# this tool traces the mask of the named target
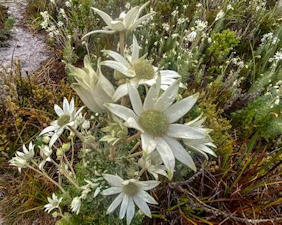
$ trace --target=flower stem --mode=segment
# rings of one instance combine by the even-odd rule
[[[124,55],[125,41],[125,31],[122,31],[120,32],[119,33],[120,42],[119,40],[120,53],[123,57]]]
[[[129,143],[136,139],[140,137],[141,133],[139,132],[134,135],[130,137],[126,140],[126,143]]]
[[[136,153],[135,153],[128,156],[128,158],[133,158],[141,155],[144,153],[141,151]]]
[[[85,140],[85,139],[76,129],[71,126],[69,126],[70,130],[74,133],[75,133],[75,134],[83,143]],[[92,148],[100,153],[102,153],[102,152],[99,148],[97,144],[98,143],[91,142],[93,143],[86,143]]]
[[[110,152],[109,157],[110,161],[114,161],[115,160],[116,150],[115,146],[111,146],[110,148]]]
[[[61,185],[50,177],[47,173],[43,172],[40,171],[33,167],[34,166],[27,165],[28,167],[29,168],[41,175],[45,177],[56,186],[65,194],[67,194],[66,192]]]

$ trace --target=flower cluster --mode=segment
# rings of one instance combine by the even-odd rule
[[[171,70],[164,70],[159,66],[155,66],[154,60],[148,59],[146,54],[141,57],[137,39],[133,34],[133,41],[131,50],[125,48],[125,33],[145,24],[144,22],[154,15],[154,11],[140,17],[149,1],[140,7],[134,7],[126,13],[121,13],[118,19],[113,20],[108,14],[96,8],[91,8],[104,20],[107,25],[104,29],[92,31],[83,37],[98,33],[113,34],[117,32],[120,36],[119,51],[103,50],[104,56],[112,59],[102,60],[98,58],[95,70],[89,55],[85,56],[83,69],[67,64],[69,74],[77,81],[71,86],[88,109],[96,115],[92,121],[85,119],[86,115],[82,115],[83,106],[76,111],[74,98],[69,102],[65,97],[62,108],[55,104],[54,109],[58,118],[54,121],[40,133],[40,139],[44,144],[37,146],[40,150],[40,160],[35,157],[34,146],[31,142],[28,151],[24,145],[23,152],[17,152],[15,157],[11,161],[11,165],[17,166],[20,170],[28,166],[47,178],[60,189],[62,197],[66,195],[66,191],[61,181],[65,180],[74,187],[79,195],[74,196],[69,208],[72,212],[78,214],[83,210],[83,201],[87,199],[92,192],[95,199],[99,195],[104,196],[100,201],[110,195],[118,195],[108,207],[107,214],[114,212],[120,204],[119,219],[126,217],[127,224],[131,223],[135,214],[135,204],[146,216],[151,217],[151,212],[148,204],[159,204],[147,191],[151,191],[160,184],[162,180],[173,180],[178,161],[193,171],[198,170],[191,153],[199,153],[207,158],[207,154],[217,157],[212,148],[216,148],[209,134],[211,130],[203,126],[205,118],[198,117],[188,123],[186,115],[193,108],[199,97],[198,93],[180,99],[178,93],[188,88],[181,81],[182,76],[178,72]],[[111,167],[104,169],[101,173],[95,170],[95,176],[83,180],[87,183],[81,186],[81,180],[77,178],[74,166],[76,151],[80,151],[80,156],[90,151],[95,151],[95,157],[105,160],[104,164],[107,165],[111,162],[121,163],[121,159],[128,160],[133,165],[130,171],[115,170]],[[187,39],[191,42],[207,28],[207,22],[198,19],[195,23],[195,30],[188,35]],[[63,217],[60,205],[63,197],[58,198],[54,193],[52,199],[48,198],[48,203],[45,207],[48,212],[58,208],[57,214]],[[44,169],[47,162],[57,167],[59,175],[58,182],[49,176]],[[50,17],[43,13],[45,29],[50,23]],[[80,166],[88,166],[87,158],[83,158]],[[216,20],[223,18],[225,12],[221,11],[217,15]],[[178,13],[177,8],[171,15],[176,18]],[[67,7],[71,7],[72,3],[68,0]],[[55,150],[57,158],[52,157]],[[185,20],[177,22],[181,25]],[[148,172],[147,176],[143,176],[144,172]],[[168,29],[166,24],[163,29]]]

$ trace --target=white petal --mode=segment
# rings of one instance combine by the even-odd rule
[[[103,176],[108,183],[113,186],[118,187],[122,187],[122,183],[124,180],[120,177],[118,175],[104,174],[103,175]]]
[[[210,149],[210,148],[203,144],[201,144],[194,146],[194,147],[202,151],[211,155],[215,157],[216,157],[218,156],[214,153],[215,152]]]
[[[174,102],[176,97],[178,93],[179,85],[179,81],[175,81],[171,86],[167,88],[163,94],[159,97],[155,104],[155,109],[157,110],[164,111]]]
[[[119,206],[123,199],[124,195],[123,193],[120,193],[111,204],[107,210],[107,214],[111,213]]]
[[[192,158],[188,153],[184,147],[176,140],[172,138],[168,137],[167,137],[162,138],[166,141],[171,148],[172,151],[176,159],[177,159],[184,164],[193,170],[196,171],[196,167],[194,162]]]
[[[148,19],[153,15],[156,13],[150,13],[140,18],[134,22],[134,23],[130,28],[130,30],[133,30],[139,26],[142,22],[147,20]]]
[[[99,105],[96,98],[93,95],[91,91],[91,90],[86,89],[80,85],[75,83],[71,85],[72,87],[76,92],[82,101],[87,107],[89,109],[94,112],[99,113],[106,111],[104,110],[106,109],[102,106],[104,105]]]
[[[97,197],[97,196],[100,192],[102,190],[98,187],[97,187],[94,193],[94,198]]]
[[[132,105],[133,109],[138,116],[143,112],[143,108],[141,99],[139,94],[137,88],[132,85],[133,84],[128,83],[128,88],[130,100]]]
[[[129,67],[130,67],[130,65],[126,59],[118,53],[113,51],[107,50],[103,50],[105,51],[101,51],[103,52],[110,56],[111,57],[118,62],[122,63],[124,66]]]
[[[58,129],[60,127],[58,126],[49,126],[47,127],[41,131],[42,132],[38,135],[40,136],[47,133],[52,132]]]
[[[143,150],[145,154],[149,154],[155,150],[156,146],[156,140],[155,142],[154,137],[147,133],[143,133],[142,135],[141,133],[142,150]]]
[[[49,143],[49,147],[52,147],[59,137],[59,136],[56,131],[51,138]]]
[[[192,139],[201,139],[206,137],[206,136],[205,132],[204,132],[199,129],[185,125],[179,124],[172,124],[171,126],[170,124],[167,135],[173,137],[177,138]]]
[[[156,137],[155,139],[157,143],[157,145],[156,147],[168,171],[168,178],[171,179],[172,179],[174,171],[175,163],[175,158],[172,151],[170,147],[162,138]]]
[[[141,186],[142,190],[144,190],[144,191],[153,189],[158,186],[161,182],[159,181],[150,180],[148,181],[141,181],[137,184]]]
[[[125,120],[126,121],[131,117],[137,121],[138,121],[138,118],[136,114],[130,109],[120,105],[114,104],[105,104],[105,105],[108,109],[111,112],[117,116]]]
[[[96,31],[92,31],[83,36],[82,39],[84,39],[89,36],[93,34],[99,33],[112,34],[116,32],[115,30],[94,30]]]
[[[113,69],[118,71],[128,77],[133,77],[135,76],[135,72],[122,64],[122,63],[114,61],[106,60],[108,61],[105,61],[101,62],[101,65],[107,66]]]
[[[156,83],[156,79],[152,79],[148,80],[144,79],[141,79],[137,82],[141,85],[142,84],[148,84],[146,85],[151,86],[155,84]]]
[[[126,214],[127,224],[128,225],[130,224],[134,216],[135,212],[135,205],[132,198],[129,198],[129,200]]]
[[[155,84],[150,88],[148,93],[145,99],[144,104],[144,110],[153,110],[154,108],[155,102],[159,96],[161,80],[161,79],[160,75],[157,79],[156,84]]]
[[[127,84],[123,84],[119,86],[115,92],[113,96],[113,101],[115,102],[119,100],[121,98],[127,95],[128,93],[128,91]]]
[[[135,7],[130,10],[129,10],[124,19],[125,27],[128,28],[134,21],[139,10],[139,7],[137,7],[139,6]]]
[[[139,52],[140,48],[139,46],[136,38],[134,34],[133,36],[133,43],[132,56],[131,61],[132,63],[136,62],[139,58]]]
[[[72,98],[70,102],[69,108],[69,112],[73,112],[75,110],[74,103],[74,98]]]
[[[171,78],[180,78],[181,76],[180,74],[174,71],[170,70],[161,70],[159,71],[162,77]]]
[[[54,106],[54,109],[57,115],[60,116],[65,113],[63,111],[61,108],[62,107],[59,107],[56,103]]]
[[[141,189],[138,193],[138,194],[140,197],[142,199],[146,202],[150,204],[158,204],[158,203],[151,195],[146,192],[142,190]]]
[[[132,197],[134,198],[133,199],[135,203],[144,214],[150,218],[151,218],[151,213],[150,209],[145,201],[137,195],[136,195]]]
[[[169,122],[169,123],[173,123],[180,119],[182,117],[193,107],[197,100],[199,95],[197,94],[188,97],[170,106],[164,113],[167,118]]]
[[[129,201],[129,197],[126,195],[124,195],[120,210],[119,214],[119,218],[122,219],[123,219],[127,210],[128,205]]]
[[[145,7],[149,4],[150,4],[150,1],[149,1],[145,3],[140,7],[135,19],[136,20],[139,18]]]
[[[139,124],[134,118],[131,117],[123,124],[127,127],[133,128],[135,129],[143,133],[144,133],[144,131],[140,125]]]
[[[69,112],[69,103],[67,99],[65,98],[64,97],[63,104],[63,111],[65,112]]]
[[[111,23],[113,20],[108,14],[96,8],[92,7],[90,8],[93,9],[98,15],[99,13],[99,15],[105,22],[108,26],[111,26]]]
[[[102,195],[111,195],[115,194],[120,193],[122,192],[122,188],[120,187],[111,187],[107,189],[102,192]]]

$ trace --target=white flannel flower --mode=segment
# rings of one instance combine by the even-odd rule
[[[202,31],[207,27],[208,23],[207,21],[196,20],[195,23],[196,26],[195,26],[198,31]]]
[[[151,219],[151,212],[149,206],[146,204],[158,204],[155,199],[146,192],[147,191],[152,189],[159,185],[160,182],[156,181],[141,181],[134,179],[124,180],[120,177],[116,175],[105,174],[103,175],[106,180],[112,187],[107,189],[102,192],[103,195],[110,195],[119,194],[112,203],[107,210],[107,214],[111,213],[121,204],[119,215],[119,218],[122,219],[126,216],[127,224],[128,225],[130,224],[134,216],[135,212],[135,203],[141,211],[147,216]]]
[[[215,21],[217,21],[224,17],[225,14],[223,10],[220,10],[220,11],[217,15],[215,19]]]
[[[189,42],[193,42],[195,39],[197,35],[197,32],[196,31],[192,31],[192,32],[188,34],[187,39]]]
[[[45,212],[46,210],[49,214],[53,209],[59,208],[59,204],[60,204],[63,198],[64,197],[58,198],[53,192],[52,197],[53,198],[47,197],[49,203],[45,205],[44,204]]]
[[[138,160],[138,164],[140,168],[145,169],[151,174],[153,175],[156,180],[158,180],[158,175],[162,175],[166,177],[168,177],[168,176],[165,169],[166,169],[164,165],[161,163],[163,163],[159,154],[157,151],[153,151],[152,153],[148,155],[144,155],[143,157]]]
[[[72,212],[73,212],[77,214],[79,214],[81,206],[81,197],[76,197],[72,200],[71,207]]]
[[[96,33],[101,33],[112,34],[116,32],[131,31],[135,29],[145,21],[155,14],[155,12],[150,12],[150,13],[143,16],[143,17],[139,18],[141,14],[144,9],[150,2],[146,3],[140,7],[141,6],[137,6],[128,11],[127,13],[123,12],[120,14],[119,18],[113,20],[108,14],[96,8],[91,7],[104,21],[107,25],[103,30],[100,30],[92,31],[85,35],[83,38]]]
[[[105,103],[109,103],[113,102],[112,97],[114,94],[115,90],[113,86],[110,82],[102,73],[98,61],[98,67],[96,73],[92,66],[90,60],[88,56],[85,56],[84,61],[84,69],[77,68],[71,65],[68,65],[68,69],[70,70],[70,75],[76,79],[77,83],[72,84],[72,88],[74,89],[81,99],[86,106],[92,111],[98,113],[104,112],[107,109],[102,105]]]
[[[22,168],[26,168],[28,164],[33,158],[35,153],[34,152],[34,146],[32,142],[30,142],[29,145],[28,150],[24,144],[23,147],[23,152],[17,151],[15,155],[9,162],[10,162],[10,165],[18,167],[20,173]]]
[[[182,124],[174,123],[181,118],[193,107],[197,100],[199,95],[197,94],[188,97],[174,104],[173,103],[178,95],[179,85],[179,81],[176,81],[160,95],[160,85],[161,81],[158,77],[157,83],[151,87],[144,101],[143,106],[137,88],[128,83],[129,95],[133,110],[117,104],[106,104],[109,111],[126,121],[125,125],[141,132],[142,147],[144,154],[149,154],[157,149],[168,171],[168,178],[172,179],[175,165],[175,158],[195,171],[197,170],[192,158],[177,139],[202,139],[206,137],[205,129]]]
[[[49,148],[51,147],[44,145],[46,146],[41,147],[40,152],[40,154],[43,159],[41,163],[40,163],[38,167],[39,167],[40,170],[43,170],[43,168],[48,160],[49,163],[51,160],[51,156],[53,152],[52,148]]]
[[[170,86],[176,79],[181,77],[181,75],[174,71],[170,70],[158,70],[158,68],[153,66],[151,61],[145,59],[145,56],[139,57],[140,48],[138,44],[135,36],[133,36],[133,43],[132,56],[127,56],[127,59],[122,56],[118,53],[108,50],[104,50],[104,52],[116,61],[110,60],[101,62],[101,66],[102,65],[112,68],[124,75],[125,77],[130,78],[129,82],[135,87],[146,84],[150,86],[156,83],[157,78],[159,73],[161,77],[161,88],[164,90]],[[126,83],[119,86],[114,94],[113,99],[115,102],[128,94],[127,84]],[[180,87],[186,88],[182,83]]]
[[[45,128],[40,134],[41,135],[51,132],[54,132],[49,143],[49,147],[52,147],[53,145],[68,126],[72,126],[75,125],[75,120],[78,115],[79,115],[83,108],[82,106],[78,111],[77,111],[75,107],[74,106],[74,100],[73,97],[69,104],[68,100],[64,97],[63,105],[63,109],[57,105],[54,106],[54,109],[59,118],[51,123],[51,125]]]
[[[211,142],[213,142],[212,139],[209,134],[212,130],[211,129],[203,128],[202,124],[203,124],[206,118],[202,118],[201,120],[201,115],[195,119],[194,120],[187,123],[185,124],[192,127],[193,127],[202,129],[205,133],[206,135],[204,138],[200,139],[185,139],[183,140],[185,145],[186,145],[191,149],[203,155],[207,160],[208,158],[207,154],[209,154],[215,157],[218,157],[210,147],[216,148],[216,146]]]

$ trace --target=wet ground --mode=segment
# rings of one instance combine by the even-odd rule
[[[11,67],[12,63],[17,60],[21,60],[22,70],[23,74],[26,74],[26,71],[30,73],[30,72],[34,71],[39,68],[41,63],[47,59],[50,55],[48,51],[47,45],[44,41],[44,36],[37,34],[32,33],[27,27],[24,16],[26,4],[26,0],[0,0],[0,3],[7,7],[9,15],[15,19],[15,25],[11,37],[8,41],[9,47],[0,48],[0,68],[3,64],[6,67]]]

